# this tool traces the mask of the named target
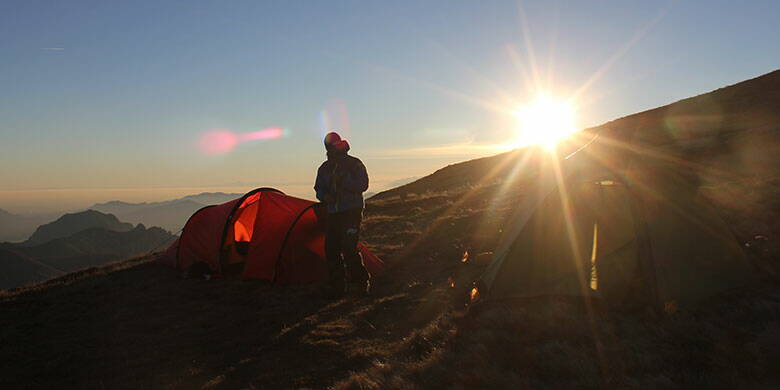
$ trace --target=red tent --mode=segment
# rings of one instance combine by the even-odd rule
[[[213,272],[224,275],[236,275],[244,279],[263,279],[283,284],[323,281],[327,279],[327,269],[324,252],[324,223],[327,213],[322,204],[286,195],[280,191],[270,188],[258,188],[240,198],[218,205],[204,207],[193,214],[184,226],[180,237],[158,261],[180,270],[186,270],[195,263],[205,263]],[[373,278],[383,272],[384,264],[361,243],[359,247],[365,266]]]

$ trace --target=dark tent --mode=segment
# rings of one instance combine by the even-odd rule
[[[158,261],[181,270],[187,270],[195,264],[206,265],[212,272],[228,276],[237,276],[243,279],[263,279],[283,284],[322,281],[328,279],[324,253],[324,220],[328,216],[321,204],[293,197],[271,188],[261,188],[252,191],[238,199],[218,205],[204,207],[192,215],[184,227],[180,237]],[[361,243],[359,247],[365,265],[372,277],[378,276],[384,268],[384,264]]]
[[[613,305],[641,303],[662,306],[666,304],[687,305],[719,292],[745,283],[752,278],[752,271],[738,242],[711,204],[699,194],[696,175],[680,156],[646,143],[639,149],[635,144],[604,139],[594,136],[587,144],[565,158],[550,157],[539,163],[534,185],[508,226],[489,266],[472,293],[474,299],[568,295],[598,297]]]

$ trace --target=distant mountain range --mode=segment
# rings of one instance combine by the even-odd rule
[[[125,232],[133,229],[133,224],[120,222],[117,217],[111,214],[106,214],[93,210],[88,210],[83,212],[70,214],[66,214],[53,222],[39,226],[29,239],[21,245],[32,246],[42,244],[60,238],[68,237],[72,235],[87,229],[94,228],[104,229],[108,231]]]
[[[141,223],[148,226],[157,226],[172,232],[178,232],[193,213],[204,206],[223,203],[244,196],[239,193],[204,193],[186,196],[178,199],[158,202],[131,203],[119,201],[112,201],[93,205],[89,209],[116,215],[119,219],[133,223]]]
[[[204,206],[223,203],[241,197],[241,193],[203,193],[166,201],[158,202],[131,203],[120,201],[113,201],[92,205],[89,209],[105,214],[113,215],[114,220],[104,220],[96,224],[87,221],[85,226],[102,227],[115,231],[126,231],[132,229],[132,224],[142,223],[146,226],[156,226],[172,232],[178,232],[193,213]],[[47,240],[60,237],[66,237],[76,231],[58,231],[60,225],[55,223],[59,218],[66,217],[59,214],[19,215],[0,209],[0,242],[21,242],[28,240],[25,245],[36,245]],[[130,222],[121,226],[117,225],[119,220]],[[91,216],[100,220],[100,217],[92,212]],[[79,230],[78,226],[69,226],[73,229]],[[44,230],[38,232],[39,227]]]
[[[0,208],[0,242],[8,241],[11,242],[20,242],[26,240],[36,229],[40,225],[57,218],[58,214],[24,215],[16,215]]]
[[[21,244],[5,243],[0,244],[0,289],[11,288],[48,279],[52,277],[84,268],[147,253],[168,246],[176,238],[171,233],[157,227],[147,228],[141,224],[134,226],[120,221],[113,215],[89,210],[80,213],[68,214],[51,223],[39,227],[30,239]]]

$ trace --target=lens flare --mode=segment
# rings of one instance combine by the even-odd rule
[[[205,154],[212,155],[217,155],[230,152],[238,143],[238,139],[234,133],[228,130],[221,129],[219,130],[213,130],[202,135],[199,144],[201,149]]]
[[[342,100],[336,99],[329,102],[325,108],[321,110],[318,117],[319,121],[319,128],[320,136],[324,137],[328,133],[332,131],[336,131],[347,139],[350,135],[350,124],[348,112],[346,105]]]
[[[277,139],[286,136],[286,130],[278,127],[271,127],[257,131],[239,134],[227,129],[217,129],[206,132],[200,137],[199,146],[203,153],[209,155],[222,155],[230,152],[237,146],[242,143],[249,141],[260,141]]]
[[[285,135],[285,130],[281,128],[275,127],[271,127],[263,130],[247,133],[239,135],[238,138],[240,142],[255,140],[268,140],[280,138]]]

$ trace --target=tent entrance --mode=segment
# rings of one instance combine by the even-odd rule
[[[590,289],[599,296],[615,304],[622,304],[637,286],[639,273],[637,224],[631,192],[621,181],[610,178],[599,179],[578,184],[576,191],[578,209],[577,218],[585,218],[588,227],[591,246],[587,254],[589,270],[587,284]]]
[[[261,192],[248,197],[237,209],[235,220],[232,226],[233,232],[232,236],[234,241],[237,254],[244,256],[248,254],[250,243],[254,234],[255,224],[259,210]]]
[[[264,192],[257,192],[246,197],[238,206],[233,213],[231,218],[227,223],[227,233],[222,246],[224,273],[227,275],[238,275],[242,274],[246,263],[246,258],[252,250],[251,246],[252,240],[255,235],[256,225],[261,208],[261,199]]]

